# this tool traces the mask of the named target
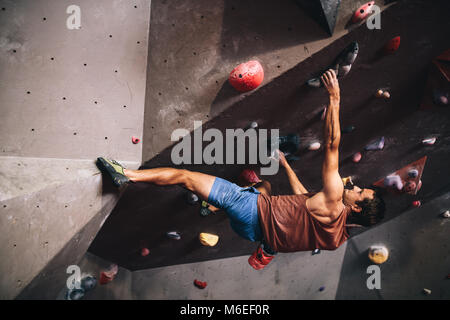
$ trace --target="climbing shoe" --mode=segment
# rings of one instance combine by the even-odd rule
[[[274,256],[266,254],[263,250],[261,246],[258,246],[258,247],[254,253],[249,257],[248,261],[250,265],[251,266],[256,270],[260,270],[264,268],[267,264],[269,264],[272,260]]]
[[[97,166],[103,173],[107,173],[112,179],[115,186],[119,187],[130,182],[129,178],[124,174],[124,168],[121,164],[114,160],[110,159],[106,159],[102,157],[99,157],[96,162]]]

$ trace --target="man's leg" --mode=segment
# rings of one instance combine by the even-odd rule
[[[209,195],[216,177],[206,174],[198,172],[195,172],[183,169],[178,169],[166,167],[157,168],[140,170],[130,170],[124,169],[124,173],[132,182],[146,182],[161,186],[178,185],[187,189],[198,195],[201,198],[207,201]]]

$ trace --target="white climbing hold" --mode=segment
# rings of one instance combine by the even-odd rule
[[[447,210],[440,215],[444,218],[450,218],[450,211],[448,210]]]
[[[429,295],[433,292],[429,289],[425,288],[424,287],[423,292],[424,294]]]
[[[436,143],[436,138],[434,137],[432,138],[428,138],[423,140],[422,143],[425,145],[434,145],[435,141]]]
[[[313,142],[315,143],[311,143],[308,148],[309,150],[314,151],[320,149],[321,145],[319,142]]]

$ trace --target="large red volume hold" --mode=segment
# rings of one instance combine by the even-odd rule
[[[230,73],[229,80],[230,84],[239,92],[245,92],[250,91],[258,87],[262,82],[264,78],[264,71],[262,65],[257,61],[248,61],[250,62],[243,63],[239,65]]]

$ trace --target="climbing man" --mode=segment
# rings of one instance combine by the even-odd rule
[[[172,185],[179,185],[193,192],[213,206],[224,210],[228,215],[232,229],[242,237],[260,244],[249,260],[249,265],[258,270],[264,268],[273,258],[277,252],[289,252],[313,250],[317,249],[334,250],[348,239],[347,224],[370,226],[377,223],[384,217],[385,203],[376,191],[368,188],[362,189],[356,186],[351,189],[345,188],[338,170],[339,148],[341,133],[339,119],[340,88],[335,72],[330,69],[322,75],[321,80],[329,93],[329,105],[326,112],[324,130],[324,144],[325,156],[322,167],[322,177],[323,187],[320,192],[310,194],[299,180],[282,153],[278,152],[280,163],[285,169],[293,194],[289,195],[272,196],[270,183],[263,181],[260,186],[243,188],[221,178],[202,173],[167,167],[139,170],[127,170],[114,160],[98,158],[97,164],[102,171],[110,175],[117,187],[129,182],[146,182],[161,186]]]

